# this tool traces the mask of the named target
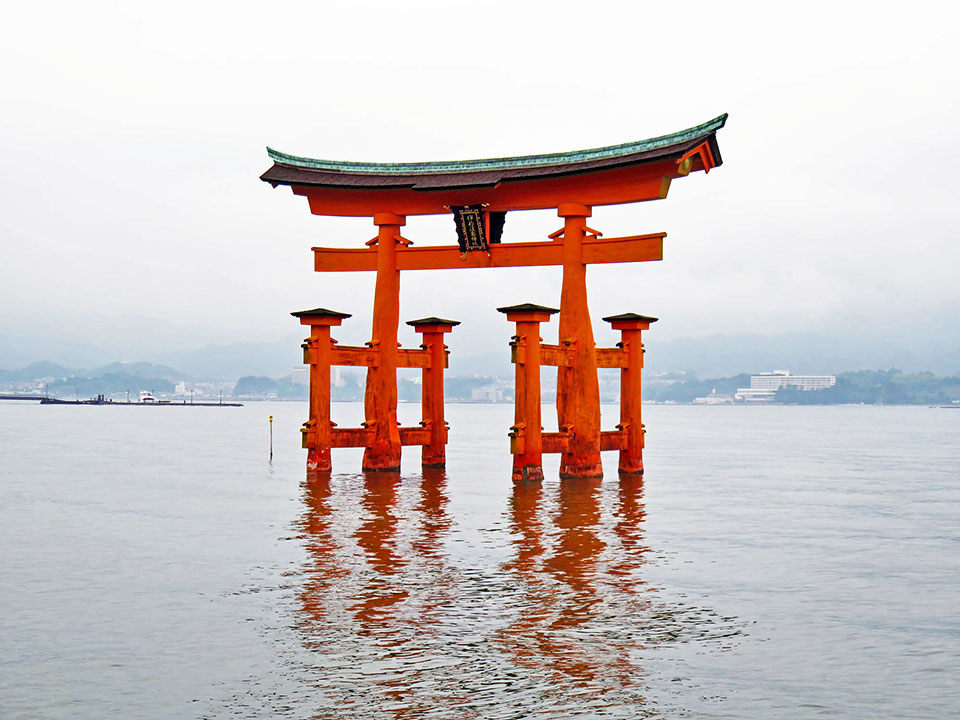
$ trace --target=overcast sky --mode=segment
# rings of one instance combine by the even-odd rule
[[[356,314],[342,337],[357,341],[369,332],[373,274],[322,275],[312,272],[311,245],[358,247],[375,234],[370,220],[311,217],[305,200],[257,179],[270,164],[263,147],[328,159],[399,161],[473,158],[581,149],[641,139],[690,127],[728,111],[730,120],[718,136],[724,166],[676,180],[666,201],[595,209],[591,225],[609,235],[667,231],[664,262],[590,267],[588,279],[594,318],[627,310],[660,316],[662,337],[676,338],[747,329],[776,332],[889,321],[896,326],[924,314],[950,318],[960,309],[958,87],[960,13],[947,3],[444,2],[343,2],[248,3],[6,2],[0,8],[0,143],[0,327],[14,343],[16,327],[63,327],[121,314],[183,325],[185,334],[215,341],[273,339],[297,330],[289,311],[321,305]],[[559,269],[518,269],[404,273],[401,318],[445,315],[465,321],[458,333],[480,341],[505,323],[493,307],[529,300],[553,305],[559,301]],[[561,225],[554,212],[510,213],[504,241],[541,239]],[[411,218],[403,235],[422,245],[454,242],[453,221],[445,218]]]

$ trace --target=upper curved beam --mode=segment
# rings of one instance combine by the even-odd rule
[[[564,202],[579,202],[590,205],[640,201],[664,196],[670,179],[701,169],[707,170],[722,163],[715,133],[726,124],[726,113],[701,125],[657,138],[579,151],[477,160],[406,163],[372,163],[313,159],[290,155],[268,148],[268,154],[275,164],[260,177],[273,185],[291,185],[295,193],[307,196],[314,214],[365,215],[388,211],[400,214],[429,214],[446,212],[445,205],[484,202],[500,210],[543,208]],[[635,190],[624,187],[608,193],[583,192],[584,185],[615,185],[634,184]],[[591,175],[587,183],[576,176]],[[505,192],[508,183],[517,187]],[[610,177],[596,178],[597,172]]]

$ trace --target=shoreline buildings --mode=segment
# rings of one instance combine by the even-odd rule
[[[790,371],[781,370],[751,376],[750,388],[738,388],[733,398],[737,401],[748,403],[769,403],[774,401],[777,391],[783,387],[795,387],[801,391],[819,390],[831,387],[836,384],[836,376],[830,375],[792,375]]]

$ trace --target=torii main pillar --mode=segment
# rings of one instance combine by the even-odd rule
[[[365,448],[362,464],[363,471],[399,471],[402,449],[397,416],[398,391],[397,386],[398,333],[399,321],[400,273],[397,267],[396,252],[400,237],[400,227],[405,224],[406,217],[392,213],[377,213],[372,220],[378,228],[376,243],[376,279],[370,347],[379,348],[379,364],[368,368],[365,393],[365,426],[373,430],[373,444]]]
[[[557,406],[559,431],[570,433],[569,450],[561,455],[560,478],[579,478],[602,477],[600,450],[600,403],[595,344],[588,306],[586,282],[586,265],[583,261],[583,242],[587,231],[586,220],[591,214],[591,208],[580,204],[567,203],[559,206],[558,215],[564,219],[563,240],[563,270],[559,322],[559,344],[571,348],[571,365],[558,367]]]

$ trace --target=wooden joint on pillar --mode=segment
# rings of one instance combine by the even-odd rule
[[[331,365],[353,367],[378,367],[380,364],[380,351],[378,347],[339,346],[331,349]]]
[[[608,431],[601,431],[601,451],[622,450],[627,449],[627,438],[626,427],[622,425],[617,425],[618,430]]]
[[[629,361],[627,352],[621,347],[613,348],[596,348],[597,368],[624,368],[629,367]]]
[[[418,349],[398,349],[397,368],[406,368],[431,369],[431,351],[428,349],[416,348]]]
[[[567,218],[568,217],[577,217],[586,218],[592,216],[592,208],[586,205],[578,203],[563,203],[558,206],[557,213],[559,217]]]
[[[377,226],[404,226],[406,221],[406,216],[390,212],[380,212],[373,215],[373,223]]]
[[[525,423],[521,422],[512,426],[508,435],[510,439],[510,454],[517,455],[525,453],[526,449],[526,438]]]
[[[433,433],[429,428],[421,427],[400,427],[399,432],[401,444],[406,446],[417,445],[423,446],[430,445],[433,439]]]
[[[330,438],[330,443],[331,447],[339,448],[350,447],[370,447],[373,441],[373,435],[372,428],[364,427],[358,428],[331,428]]]
[[[563,453],[568,452],[570,443],[573,437],[570,433],[561,431],[559,432],[550,432],[542,434],[543,448],[543,453]]]
[[[558,367],[571,367],[574,363],[574,351],[572,347],[555,345],[540,345],[540,364],[545,366]]]

